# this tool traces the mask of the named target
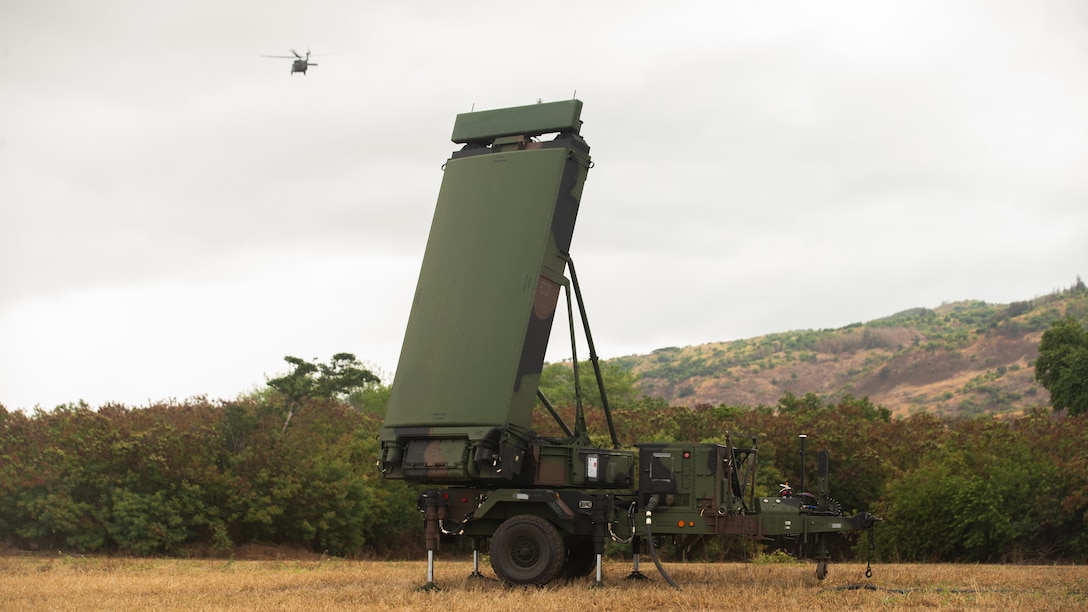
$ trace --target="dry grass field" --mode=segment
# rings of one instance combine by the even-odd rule
[[[620,562],[605,563],[603,588],[595,588],[590,578],[541,587],[508,587],[492,579],[470,579],[471,562],[461,559],[439,559],[434,577],[441,591],[420,591],[427,569],[423,561],[354,561],[330,558],[242,560],[143,559],[10,553],[0,557],[0,610],[282,610],[437,609],[464,610],[485,607],[494,610],[627,610],[792,609],[907,610],[925,608],[960,610],[1088,610],[1088,566],[875,565],[872,579],[864,578],[864,564],[834,564],[826,581],[815,580],[812,564],[668,564],[666,568],[682,590],[671,589],[648,560],[640,568],[652,581],[626,581],[631,566]],[[485,563],[484,575],[493,575]]]

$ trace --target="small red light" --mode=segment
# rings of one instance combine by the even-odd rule
[[[448,492],[443,492],[443,500],[444,500],[448,501],[449,497],[449,496]]]
[[[685,525],[685,521],[681,520],[679,520],[677,524],[678,524],[678,527],[683,528]]]
[[[683,454],[683,458],[687,459],[690,458],[690,452],[686,451]]]
[[[468,500],[467,497],[462,497],[461,499],[461,503],[467,503]]]

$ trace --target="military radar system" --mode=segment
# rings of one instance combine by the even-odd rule
[[[465,536],[473,542],[473,575],[479,575],[480,551],[488,550],[495,575],[509,583],[543,585],[559,577],[586,576],[595,569],[600,584],[603,549],[608,538],[632,544],[634,577],[641,577],[637,563],[644,541],[659,568],[653,542],[668,537],[685,547],[715,534],[791,538],[816,557],[818,578],[826,576],[830,534],[870,529],[876,519],[866,512],[846,518],[827,492],[827,453],[819,453],[819,495],[804,497],[785,491],[774,497],[755,496],[756,437],[730,432],[722,444],[637,444],[637,451],[623,449],[617,438],[570,250],[583,184],[592,165],[587,144],[580,135],[582,102],[573,100],[459,114],[451,138],[462,147],[447,160],[383,427],[378,465],[384,477],[426,485],[417,505],[423,514],[428,562],[426,587],[432,587],[435,558],[441,536]],[[571,427],[538,389],[546,350],[562,293],[571,330],[571,351],[576,365],[574,305],[576,301],[612,444],[608,449],[590,442],[580,399]],[[560,438],[537,435],[530,419],[539,400],[565,435]]]

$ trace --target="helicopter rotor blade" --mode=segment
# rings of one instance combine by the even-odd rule
[[[291,59],[296,59],[292,56],[288,56],[268,55],[262,55],[259,57],[270,58]]]
[[[301,55],[295,50],[293,49],[289,49],[294,55],[295,57],[299,59],[303,59]]]

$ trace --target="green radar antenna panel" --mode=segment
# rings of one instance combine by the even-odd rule
[[[464,146],[447,161],[407,326],[381,438],[383,471],[390,477],[429,483],[520,481],[533,438],[531,418],[558,299],[568,280],[564,276],[583,186],[591,164],[588,146],[579,134],[582,102],[573,100],[458,114],[451,139]]]

